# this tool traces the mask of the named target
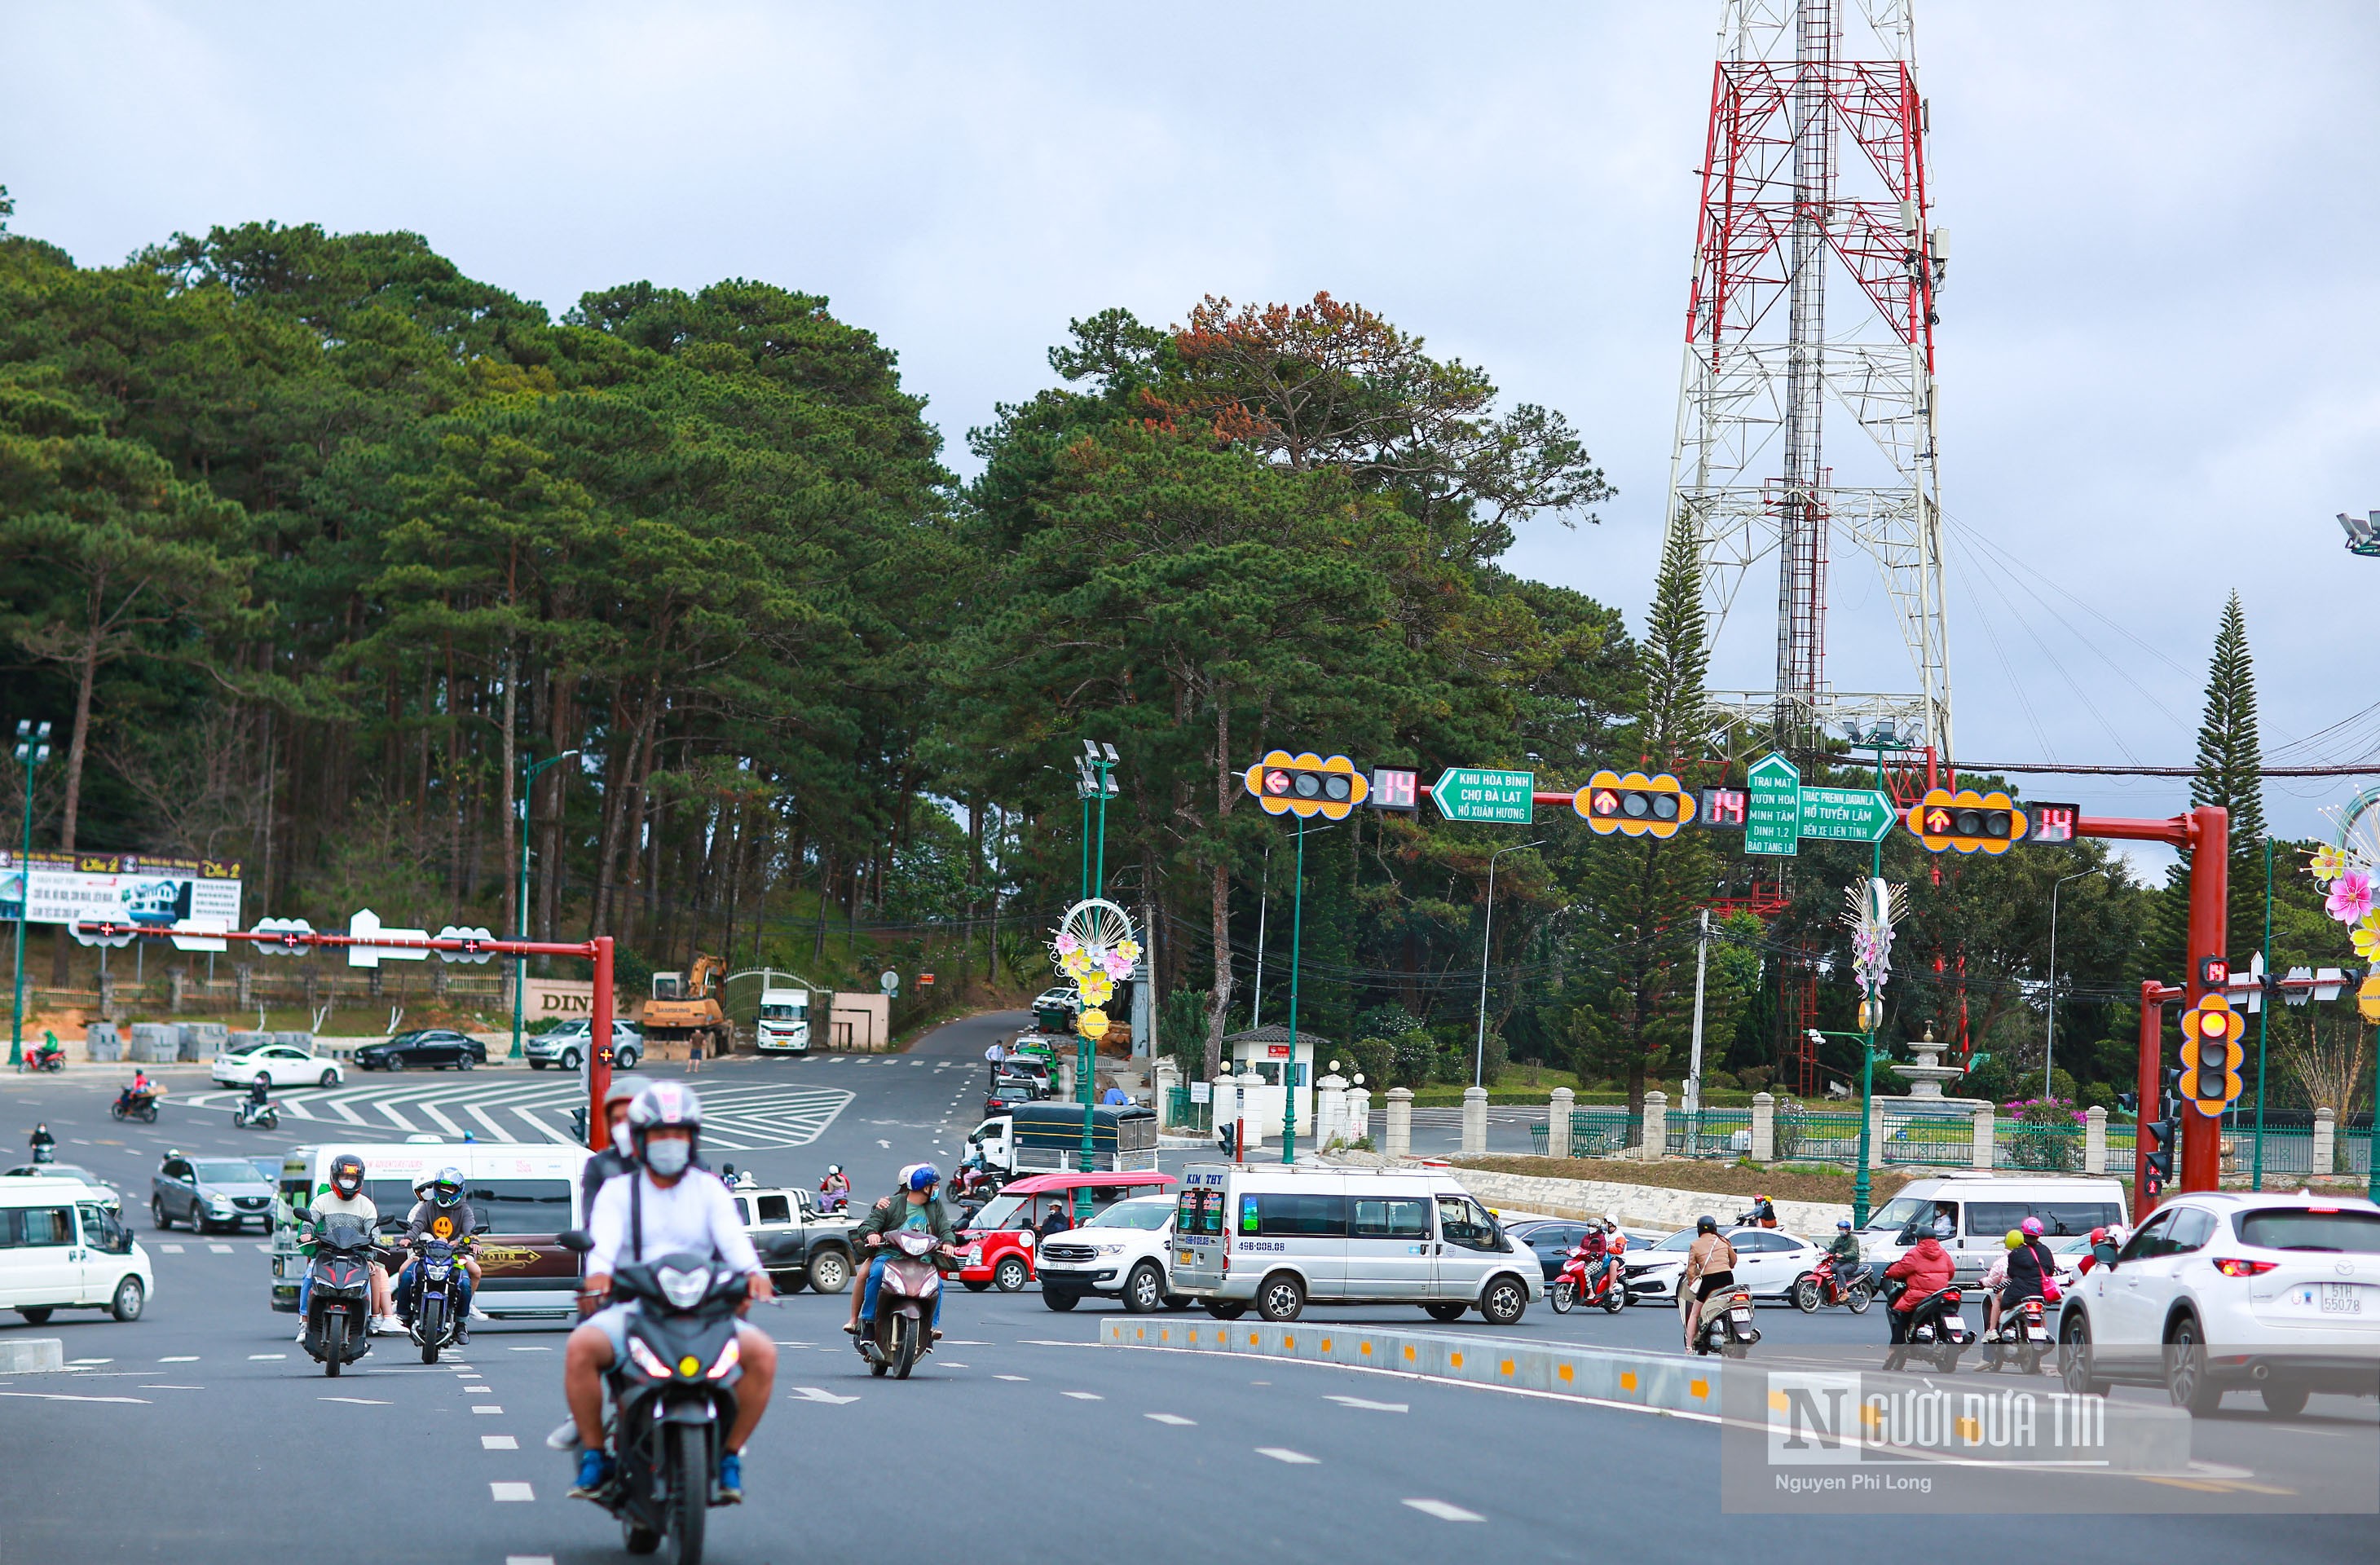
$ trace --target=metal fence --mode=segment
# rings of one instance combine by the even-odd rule
[[[1778,1162],[1828,1162],[1855,1165],[1858,1158],[1863,1117],[1858,1112],[1815,1111],[1788,1107],[1778,1111],[1774,1122],[1774,1159]]]
[[[1169,1133],[1187,1134],[1212,1132],[1212,1100],[1194,1101],[1188,1085],[1169,1088],[1165,1126]]]
[[[1752,1144],[1751,1117],[1749,1109],[1704,1110],[1691,1114],[1682,1111],[1665,1115],[1665,1136],[1668,1152],[1671,1155],[1702,1158],[1730,1158],[1749,1155]]]
[[[1538,1156],[1565,1156],[1574,1159],[1597,1158],[1631,1149],[1641,1144],[1641,1117],[1628,1112],[1624,1108],[1588,1107],[1573,1108],[1570,1122],[1570,1146],[1565,1150],[1549,1150],[1549,1122],[1536,1122],[1529,1126],[1534,1149]]]
[[[1886,1165],[1971,1167],[1974,1159],[1973,1116],[1899,1112],[1888,1110],[1880,1112],[1880,1156]]]
[[[1995,1126],[1994,1166],[1998,1169],[2059,1173],[2081,1172],[2084,1166],[2085,1127],[2080,1124],[2039,1124],[2000,1120]]]

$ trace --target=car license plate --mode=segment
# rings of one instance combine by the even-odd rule
[[[1944,1327],[1950,1331],[1963,1333],[1967,1328],[1962,1314],[1953,1313],[1944,1316]]]
[[[2361,1314],[2362,1310],[2362,1290],[2356,1284],[2327,1282],[2322,1284],[2321,1309],[2323,1313],[2337,1314]]]
[[[1752,1317],[1752,1312],[1745,1308],[1736,1308],[1731,1313],[1733,1319],[1740,1321],[1749,1321]]]

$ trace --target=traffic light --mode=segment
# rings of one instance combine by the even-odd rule
[[[2142,1195],[2144,1199],[2157,1195],[2172,1177],[2179,1143],[2179,1124],[2176,1119],[2168,1118],[2141,1123],[2138,1130],[2149,1145],[2144,1159],[2145,1176]]]
[[[1341,820],[1369,796],[1370,783],[1343,754],[1324,758],[1310,752],[1294,756],[1277,748],[1244,773],[1244,784],[1269,815],[1293,814],[1305,819],[1318,814],[1331,820]]]
[[[2180,1055],[2183,1070],[2180,1089],[2206,1116],[2216,1116],[2242,1093],[2243,1084],[2237,1068],[2244,1061],[2244,1049],[2239,1041],[2244,1030],[2244,1020],[2222,993],[2209,993],[2181,1014],[2183,1039]]]
[[[2001,790],[1980,794],[1971,789],[1951,790],[1937,787],[1930,790],[1904,813],[1903,821],[1929,852],[1953,850],[1963,855],[1978,852],[1998,855],[2028,837],[2030,820],[2027,812]]]
[[[2200,960],[2200,982],[2203,989],[2220,990],[2228,987],[2230,972],[2227,957],[2210,954]]]
[[[2130,1114],[2138,1114],[2139,1094],[2135,1092],[2121,1092],[2117,1095],[2118,1106],[2121,1111]]]
[[[1620,832],[1631,837],[1649,835],[1657,839],[1669,839],[1695,816],[1697,801],[1672,774],[1647,775],[1638,771],[1621,774],[1606,770],[1597,771],[1572,797],[1572,808],[1598,836]]]

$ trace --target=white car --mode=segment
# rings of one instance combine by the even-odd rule
[[[345,1068],[336,1062],[291,1045],[276,1043],[255,1047],[243,1051],[220,1053],[212,1062],[211,1077],[217,1086],[243,1087],[251,1085],[259,1074],[266,1075],[272,1087],[315,1086],[327,1089],[342,1084]]]
[[[2199,1192],[2171,1196],[2134,1231],[2111,1266],[2093,1268],[2065,1297],[2058,1312],[2060,1371],[2070,1390],[2099,1392],[2112,1380],[2164,1385],[2173,1403],[2201,1415],[2216,1411],[2226,1390],[2256,1389],[2270,1411],[2286,1418],[2301,1411],[2312,1390],[2373,1395],[2380,1355],[2380,1208],[2368,1200],[2301,1195]]]
[[[1814,1269],[1827,1252],[1810,1240],[1778,1230],[1756,1228],[1721,1230],[1737,1252],[1734,1279],[1756,1298],[1789,1299],[1796,1283]],[[1626,1282],[1632,1301],[1647,1299],[1675,1300],[1678,1280],[1696,1233],[1693,1229],[1676,1231],[1646,1250],[1632,1244],[1624,1256]]]
[[[1184,1309],[1190,1303],[1172,1293],[1170,1254],[1176,1204],[1171,1195],[1124,1199],[1104,1209],[1089,1224],[1051,1234],[1038,1245],[1037,1268],[1045,1303],[1051,1310],[1070,1310],[1085,1295],[1121,1298],[1127,1312],[1148,1314],[1168,1306]]]

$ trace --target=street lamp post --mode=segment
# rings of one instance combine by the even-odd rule
[[[1297,842],[1293,904],[1293,943],[1288,1031],[1289,1035],[1288,1056],[1283,1062],[1281,1080],[1283,1093],[1283,1164],[1294,1163],[1294,1082],[1297,1062],[1299,982],[1301,961],[1304,843],[1306,833],[1306,817],[1301,814],[1297,816]]]
[[[1493,892],[1496,861],[1505,853],[1543,845],[1544,839],[1520,844],[1512,844],[1491,853],[1483,929],[1483,952],[1475,1062],[1475,1086],[1483,1086],[1485,1022],[1488,998],[1490,942],[1492,938]]]
[[[15,987],[8,1064],[13,1068],[22,1064],[22,1020],[25,990],[23,963],[27,920],[30,910],[30,831],[35,768],[50,757],[51,722],[20,720],[17,726],[17,742],[14,754],[25,775],[25,796],[20,853],[18,863],[19,895],[15,941]]]
[[[2054,1018],[2057,980],[2056,954],[2059,893],[2065,883],[2106,872],[2102,865],[2059,879],[2053,883],[2052,914],[2049,939],[2046,1033],[2045,1041],[2045,1100],[2053,1097]]]
[[[1830,1036],[1862,1039],[1863,1054],[1860,1149],[1854,1184],[1853,1220],[1855,1228],[1864,1228],[1869,1209],[1870,1191],[1867,1166],[1869,1151],[1874,1065],[1878,1057],[1875,1048],[1876,1028],[1870,1025],[1856,1033],[1814,1028],[1806,1029],[1814,1043]],[[1863,1021],[1871,1008],[1880,1012],[1880,1004],[1872,994],[1863,1005]]]
[[[1085,757],[1077,758],[1078,794],[1085,809],[1084,901],[1103,895],[1105,818],[1108,799],[1117,792],[1111,772],[1121,759],[1111,744],[1084,739]],[[1096,1038],[1077,1028],[1077,1086],[1084,1111],[1077,1166],[1081,1171],[1091,1172],[1096,1163],[1095,1113],[1096,1102]],[[1087,1188],[1078,1192],[1075,1202],[1076,1223],[1087,1222],[1090,1213],[1090,1193]],[[1092,856],[1090,828],[1090,800],[1099,799],[1097,859]]]
[[[524,762],[524,784],[517,807],[520,841],[520,863],[516,908],[516,940],[526,941],[528,930],[529,801],[537,776],[544,770],[581,753],[576,748],[539,762]],[[526,955],[516,956],[515,1001],[512,1042],[507,1059],[519,1060],[525,1056],[523,1048]],[[589,1037],[589,1057],[591,1062],[599,1049],[611,1041],[608,1033],[603,1037]]]

